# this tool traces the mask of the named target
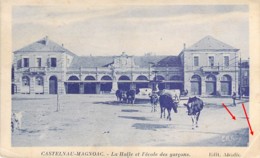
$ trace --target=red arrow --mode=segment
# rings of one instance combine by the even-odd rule
[[[230,111],[223,102],[222,104],[224,107],[228,112],[231,116],[233,120],[236,120],[236,118]]]
[[[244,106],[244,103],[242,103],[243,109],[248,123],[250,130],[251,135],[255,134],[254,133],[250,124],[248,116],[246,110]]]

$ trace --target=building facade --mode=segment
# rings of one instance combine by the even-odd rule
[[[242,81],[238,83],[241,83],[239,87],[240,88],[241,86],[241,92],[240,89],[239,90],[239,94],[241,93],[241,96],[249,96],[250,91],[249,86],[250,85],[249,82],[250,81],[249,74],[249,62],[248,60],[244,60],[239,64],[240,70],[240,76],[239,80]]]
[[[136,89],[143,88],[152,88],[154,85],[154,81],[158,82],[158,87],[160,90],[165,89],[173,89],[188,90],[190,95],[230,95],[238,89],[238,71],[236,55],[238,50],[222,42],[217,40],[210,36],[208,36],[188,48],[184,48],[178,56],[161,56],[149,54],[142,56],[130,56],[123,52],[120,56],[78,56],[60,45],[50,40],[46,37],[14,52],[13,59],[12,92],[20,94],[88,94],[113,93],[118,89],[127,90],[132,88]]]
[[[238,58],[237,53],[239,50],[220,41],[215,39],[211,36],[207,36],[202,39],[188,48],[184,48],[180,55],[180,57],[184,67],[184,89],[190,90],[190,95],[204,95],[208,96],[212,95],[223,96],[230,95],[238,90],[238,80],[239,76],[238,69]]]

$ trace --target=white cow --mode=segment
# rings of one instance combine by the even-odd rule
[[[172,99],[177,102],[180,102],[180,95],[181,93],[179,89],[173,89],[167,90],[169,89],[166,89],[162,90],[162,91],[161,95],[166,94],[167,94],[171,95]]]
[[[152,93],[152,89],[150,88],[140,88],[139,91],[141,91],[137,94],[145,96],[150,96]]]

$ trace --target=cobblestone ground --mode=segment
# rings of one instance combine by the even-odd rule
[[[232,100],[229,98],[202,98],[206,104],[201,114],[199,122],[199,127],[192,131],[191,124],[191,118],[186,114],[186,109],[181,105],[187,100],[182,100],[177,114],[172,111],[172,122],[165,119],[160,119],[160,112],[158,106],[156,112],[151,112],[151,107],[147,99],[138,99],[134,105],[119,103],[114,95],[63,95],[59,96],[60,111],[56,113],[57,101],[57,95],[14,95],[12,98],[12,111],[23,111],[22,128],[20,131],[15,131],[12,135],[12,145],[15,146],[247,146],[249,140],[248,127],[241,104],[243,101],[248,111],[249,105],[248,100],[237,100],[238,104],[236,107],[231,107]],[[220,103],[225,103],[237,119],[234,121]]]

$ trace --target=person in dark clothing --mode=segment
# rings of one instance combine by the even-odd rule
[[[236,97],[236,92],[233,92],[232,96],[233,102],[233,106],[236,106],[236,101],[235,103]]]

